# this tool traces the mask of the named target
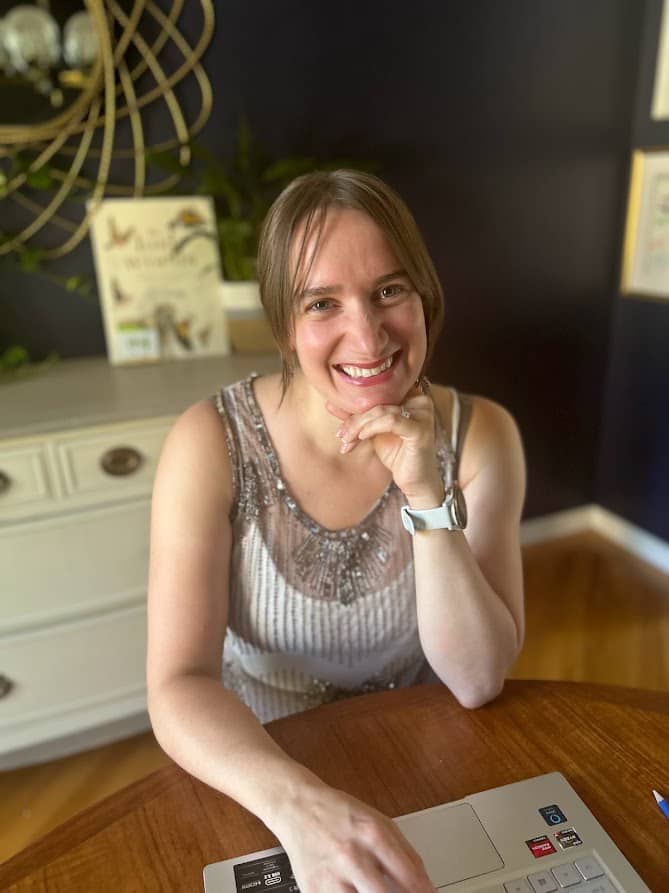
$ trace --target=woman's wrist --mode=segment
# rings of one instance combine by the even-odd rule
[[[408,504],[412,509],[423,510],[435,508],[442,504],[445,496],[445,491],[443,482],[440,477],[436,477],[404,492]]]
[[[295,815],[304,810],[305,803],[318,796],[318,792],[326,788],[326,784],[307,768],[288,758],[286,765],[281,767],[276,776],[276,782],[265,798],[262,807],[255,812],[263,823],[282,841],[293,824]]]

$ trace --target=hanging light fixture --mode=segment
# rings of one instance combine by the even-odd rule
[[[36,4],[20,3],[0,18],[0,68],[10,79],[33,85],[42,84],[51,106],[57,108],[33,123],[7,121],[9,105],[3,110],[5,119],[0,125],[0,199],[12,205],[18,226],[11,236],[0,238],[0,257],[25,247],[37,247],[45,260],[60,258],[79,244],[87,233],[91,211],[105,195],[159,195],[179,181],[178,172],[147,182],[147,151],[175,152],[179,165],[185,167],[191,159],[190,141],[204,126],[212,107],[212,89],[200,60],[214,32],[214,0],[198,0],[203,24],[192,46],[177,27],[186,0],[168,0],[166,9],[152,0],[134,4],[128,13],[119,0],[83,0],[85,7],[62,22],[62,34],[48,0],[36,0]],[[166,126],[166,138],[148,143],[145,118],[156,105]],[[187,77],[199,87],[199,103],[196,95],[183,107],[175,89]],[[124,173],[121,181],[112,182],[111,161],[128,158],[133,164],[132,178]],[[117,120],[128,120],[131,146],[125,135],[117,139]],[[49,188],[31,189],[41,171],[48,171]],[[90,204],[68,200],[74,192],[87,194]],[[188,12],[191,16],[196,3],[188,3]],[[21,165],[12,163],[20,156]],[[65,237],[57,240],[59,230]]]

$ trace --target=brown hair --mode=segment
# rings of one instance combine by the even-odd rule
[[[284,395],[296,366],[290,346],[296,296],[302,288],[297,279],[308,243],[314,235],[318,246],[328,209],[333,206],[358,210],[368,215],[381,229],[421,299],[426,323],[427,349],[425,366],[430,357],[443,321],[443,292],[431,259],[413,216],[400,196],[379,178],[368,173],[351,170],[310,172],[293,180],[276,199],[266,216],[260,235],[257,267],[262,302],[273,333],[282,354]],[[293,270],[291,262],[291,247],[298,228],[302,231],[297,262]],[[308,268],[301,276],[308,276]]]

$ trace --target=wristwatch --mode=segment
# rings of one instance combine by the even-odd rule
[[[402,523],[406,530],[413,536],[417,531],[434,529],[465,530],[467,522],[467,512],[465,500],[462,491],[456,482],[447,487],[442,505],[432,509],[418,510],[405,505],[401,508]]]

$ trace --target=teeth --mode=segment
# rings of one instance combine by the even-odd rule
[[[340,367],[348,376],[355,378],[362,378],[371,377],[379,374],[387,369],[392,365],[393,358],[392,355],[390,357],[378,366],[373,368],[363,368],[356,366],[341,365]]]

